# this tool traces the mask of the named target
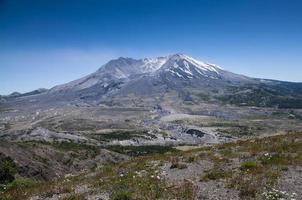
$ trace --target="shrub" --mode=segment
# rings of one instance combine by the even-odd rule
[[[7,157],[2,154],[0,154],[0,184],[6,184],[12,182],[14,180],[14,176],[17,172],[17,166],[14,162],[10,157]]]
[[[274,165],[282,163],[283,159],[281,155],[277,154],[267,154],[269,153],[265,154],[259,158],[259,159],[263,165]]]
[[[173,157],[171,160],[171,164],[170,169],[176,169],[174,168],[181,169],[187,168],[187,165],[183,163],[181,163],[179,162],[179,158],[177,157]]]
[[[191,181],[185,180],[176,188],[176,192],[175,196],[177,196],[177,199],[182,200],[196,199],[197,193],[197,186],[194,185]]]
[[[113,194],[111,198],[113,200],[132,200],[133,198],[133,196],[130,192],[126,191],[118,191],[120,192],[114,193]]]
[[[24,178],[18,178],[16,179],[12,182],[10,183],[6,186],[7,190],[21,189],[25,189],[30,187],[34,185],[36,183],[33,180]]]
[[[192,163],[196,161],[196,158],[193,156],[189,156],[187,159],[188,164],[189,163]]]
[[[239,168],[243,171],[253,170],[258,168],[259,167],[257,163],[253,161],[245,161],[247,162],[243,162],[241,165],[241,168]]]
[[[206,171],[204,176],[201,179],[201,181],[204,181],[215,180],[228,178],[232,176],[232,172],[231,171],[227,171],[220,168],[213,168],[213,169]]]
[[[257,175],[252,174],[240,173],[232,177],[229,182],[228,185],[229,188],[233,188],[239,191],[239,193],[240,199],[254,199],[260,188],[263,188],[263,182],[262,178]]]

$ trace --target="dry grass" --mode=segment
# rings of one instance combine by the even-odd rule
[[[225,182],[225,186],[239,191],[239,194],[242,199],[248,199],[257,197],[266,188],[274,186],[279,178],[282,174],[283,170],[290,166],[302,166],[302,133],[292,133],[287,135],[282,135],[223,144],[200,148],[184,152],[169,152],[162,154],[151,155],[135,158],[131,160],[114,165],[109,165],[96,170],[92,176],[86,176],[86,174],[70,178],[63,178],[56,181],[35,183],[26,187],[16,186],[5,191],[0,195],[3,200],[22,200],[35,195],[42,197],[50,197],[54,194],[68,193],[72,194],[69,199],[80,199],[82,194],[75,194],[75,187],[80,184],[85,184],[90,185],[93,192],[108,192],[112,198],[145,199],[192,199],[196,198],[197,190],[195,184],[187,180],[171,186],[166,181],[160,174],[160,168],[163,162],[170,162],[173,168],[181,168],[182,161],[187,165],[207,160],[213,163],[213,167],[205,172],[200,181],[217,180],[221,180]]]

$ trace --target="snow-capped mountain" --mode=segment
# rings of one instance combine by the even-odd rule
[[[233,74],[224,70],[219,66],[200,61],[183,54],[174,54],[169,56],[153,58],[136,59],[130,58],[125,58],[121,57],[110,61],[101,67],[95,72],[85,77],[66,84],[57,86],[51,89],[50,92],[55,92],[71,90],[82,90],[98,85],[106,88],[111,82],[121,81],[125,83],[143,76],[157,76],[155,77],[164,76],[171,76],[181,81],[189,79],[202,79],[206,78],[211,79],[227,79],[230,81],[239,81],[237,80],[245,81],[250,80],[243,76]]]
[[[182,77],[193,78],[193,77],[195,73],[199,74],[203,76],[207,76],[209,73],[216,76],[208,76],[210,77],[214,78],[219,75],[219,71],[223,70],[222,69],[216,65],[207,63],[200,61],[194,59],[194,58],[181,54],[174,54],[176,55],[169,56],[169,57],[163,65],[163,66],[162,70],[171,72],[179,77]],[[179,70],[182,74],[181,76],[178,72]]]
[[[171,91],[175,92],[188,99],[192,99],[191,96],[197,96],[201,93],[206,94],[213,99],[218,99],[230,103],[245,104],[258,105],[274,105],[279,106],[280,101],[294,101],[294,104],[302,107],[302,84],[252,78],[227,71],[216,65],[206,62],[200,61],[184,54],[176,54],[167,56],[154,58],[135,59],[121,57],[110,61],[99,68],[96,72],[74,81],[61,85],[56,86],[49,90],[41,92],[34,92],[33,95],[19,95],[14,98],[27,102],[40,102],[49,103],[50,99],[54,102],[82,102],[90,104],[109,100],[115,97],[121,97],[130,96],[134,94],[136,98],[148,98],[156,96],[161,96]]]

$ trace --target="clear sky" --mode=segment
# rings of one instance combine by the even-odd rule
[[[166,55],[174,53],[184,53],[198,59],[217,64],[230,71],[255,77],[302,82],[302,0],[296,0],[81,0],[0,0],[0,94],[8,94],[14,91],[24,92],[43,87],[47,88],[76,79],[93,72],[108,60],[121,56],[139,58]]]

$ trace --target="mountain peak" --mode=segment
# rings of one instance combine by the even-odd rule
[[[218,66],[201,61],[195,59],[191,57],[181,53],[177,53],[169,56],[166,62],[163,66],[163,71],[170,72],[174,75],[180,77],[186,77],[190,79],[194,77],[202,77],[217,78],[221,77],[219,75],[221,70]]]
[[[197,67],[202,70],[211,71],[217,71],[217,69],[222,69],[216,65],[201,61],[195,59],[189,56],[182,53],[175,53],[177,54],[172,54],[167,56],[163,56],[150,58],[136,59],[128,57],[120,57],[116,59],[114,59],[110,61],[99,69],[99,71],[109,70],[114,70],[118,69],[119,71],[122,70],[122,71],[126,69],[131,71],[134,70],[140,73],[148,73],[157,71],[165,65],[172,65],[176,66],[176,63],[180,64],[181,61],[184,65],[193,65]]]
[[[177,53],[170,55],[167,57],[174,58],[181,58],[179,59],[187,57],[185,54],[181,53]]]
[[[155,76],[153,75],[164,74],[177,78],[184,79],[200,79],[205,77],[207,78],[216,79],[220,78],[221,70],[215,65],[209,64],[205,62],[199,61],[191,57],[181,53],[176,53],[168,56],[151,58],[136,59],[127,57],[120,57],[116,59],[112,60],[105,64],[94,73],[80,79],[73,81],[69,83],[57,86],[51,90],[54,91],[59,91],[68,89],[75,90],[80,90],[92,87],[97,85],[100,87],[107,85],[113,81],[125,83],[130,81],[134,78],[138,78],[143,77],[146,75]]]

